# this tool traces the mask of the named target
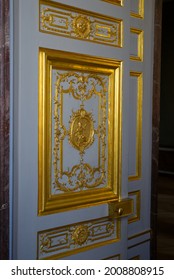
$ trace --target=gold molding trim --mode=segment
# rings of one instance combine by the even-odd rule
[[[143,73],[141,72],[130,71],[130,77],[136,77],[137,79],[137,116],[136,123],[137,121],[136,130],[136,174],[133,174],[128,177],[128,180],[131,181],[137,180],[141,179],[142,173],[142,121],[143,97]]]
[[[40,0],[39,8],[40,12],[39,28],[40,32],[42,32],[59,36],[68,37],[73,39],[84,40],[90,42],[104,44],[109,45],[115,47],[122,47],[122,27],[123,23],[121,19],[118,19],[89,11],[66,5],[56,2],[45,0]]]
[[[102,259],[103,260],[120,260],[121,258],[121,254],[115,254],[117,255],[110,256],[106,258]]]
[[[140,216],[141,200],[141,191],[139,190],[137,191],[133,191],[128,193],[128,195],[131,199],[135,199],[133,198],[136,197],[136,211],[133,212],[135,213],[128,218],[128,222],[129,224],[135,222],[139,221],[140,220]]]
[[[87,221],[55,228],[42,231],[38,232],[37,237],[37,259],[44,260],[53,260],[58,259],[74,254],[109,244],[120,241],[120,221],[106,217],[98,219]]]
[[[130,55],[130,58],[131,60],[143,62],[143,58],[144,46],[144,31],[140,29],[134,28],[130,28],[130,33],[131,33],[135,35],[136,33],[137,37],[137,55]]]
[[[118,201],[120,192],[121,155],[122,113],[121,87],[122,75],[122,62],[112,59],[108,59],[66,52],[40,48],[39,51],[39,135],[38,143],[39,157],[39,192],[38,215],[44,215],[86,207],[107,203],[112,200]],[[107,172],[107,179],[106,184],[102,181],[103,186],[99,188],[100,180],[96,181],[98,185],[93,185],[87,189],[89,180],[89,175],[93,176],[94,173],[88,164],[83,163],[84,150],[79,151],[81,162],[79,167],[74,166],[71,173],[69,170],[64,173],[64,178],[68,173],[68,184],[71,180],[70,173],[74,177],[74,172],[78,171],[77,183],[74,189],[68,191],[64,183],[59,183],[59,177],[62,171],[57,166],[58,161],[62,165],[63,154],[56,154],[63,149],[58,146],[69,134],[62,121],[62,112],[59,119],[58,109],[61,105],[57,100],[52,97],[52,81],[53,71],[59,72],[67,70],[71,71],[72,74],[79,70],[82,73],[90,73],[95,76],[100,74],[109,78],[108,88],[105,92],[108,96],[108,140],[99,146],[103,149],[107,144],[108,150],[107,161],[108,163],[106,172],[104,163],[105,157],[103,153],[101,164],[101,179]],[[81,101],[79,95],[72,88],[73,83],[69,83],[71,90],[77,102],[82,102],[81,106],[83,107],[88,96],[83,94],[83,100]],[[100,136],[104,139],[105,128],[101,129]],[[53,174],[55,174],[56,185],[52,183]],[[62,193],[55,193],[56,189],[57,186]],[[88,173],[88,180],[85,180],[85,176],[84,172]],[[61,99],[63,95],[63,88],[61,86]],[[95,91],[92,85],[93,90],[88,91],[92,94]],[[104,106],[101,114],[105,114]],[[64,90],[66,95],[70,91]],[[101,120],[106,122],[105,117]],[[57,88],[54,93],[57,94]],[[88,121],[91,119],[88,115]],[[82,138],[85,136],[82,132]],[[80,92],[85,93],[82,89]],[[103,102],[103,107],[106,101]]]
[[[123,6],[123,0],[102,0],[100,1],[107,2],[114,5]]]
[[[140,260],[140,255],[137,255],[133,257],[128,260]]]
[[[151,235],[152,231],[151,229],[144,231],[136,234],[129,237],[128,236],[128,240],[134,239],[149,233],[150,233]]]
[[[138,13],[133,11],[130,12],[132,13],[130,13],[132,17],[143,19],[144,17],[144,0],[138,0],[139,2],[138,9]]]

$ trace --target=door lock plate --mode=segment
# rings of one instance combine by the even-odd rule
[[[112,201],[108,203],[108,207],[109,215],[110,216],[114,218],[124,217],[133,214],[134,209],[133,200],[134,199],[123,199],[125,200],[117,201]]]

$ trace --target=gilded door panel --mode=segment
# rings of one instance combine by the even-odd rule
[[[119,173],[121,161],[121,147],[120,143],[121,121],[121,90],[121,62],[116,60],[112,60],[45,49],[40,49],[39,82],[40,86],[39,99],[39,199],[39,215],[48,214],[67,210],[106,202],[110,200],[119,198]],[[114,174],[111,170],[115,170]]]

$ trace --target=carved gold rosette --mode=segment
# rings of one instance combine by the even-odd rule
[[[89,36],[91,28],[90,26],[91,22],[90,24],[90,19],[85,16],[79,15],[80,16],[76,16],[73,21],[73,28],[76,35],[83,38],[87,38]]]
[[[89,235],[89,231],[87,226],[81,225],[79,227],[78,225],[72,234],[72,240],[74,240],[74,243],[80,245],[84,244],[87,240]]]

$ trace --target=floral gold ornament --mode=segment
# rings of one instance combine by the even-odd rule
[[[49,237],[47,238],[46,239],[44,234],[42,237],[42,245],[41,243],[40,248],[41,252],[44,251],[44,248],[48,248],[47,249],[51,248],[51,241]]]
[[[72,240],[74,240],[74,243],[80,245],[84,244],[87,240],[89,235],[89,231],[87,226],[81,225],[77,227],[76,228],[72,234]]]
[[[80,15],[76,17],[75,17],[73,21],[73,28],[76,35],[83,38],[87,38],[89,36],[91,28],[90,25],[90,19],[87,18],[87,17]]]

